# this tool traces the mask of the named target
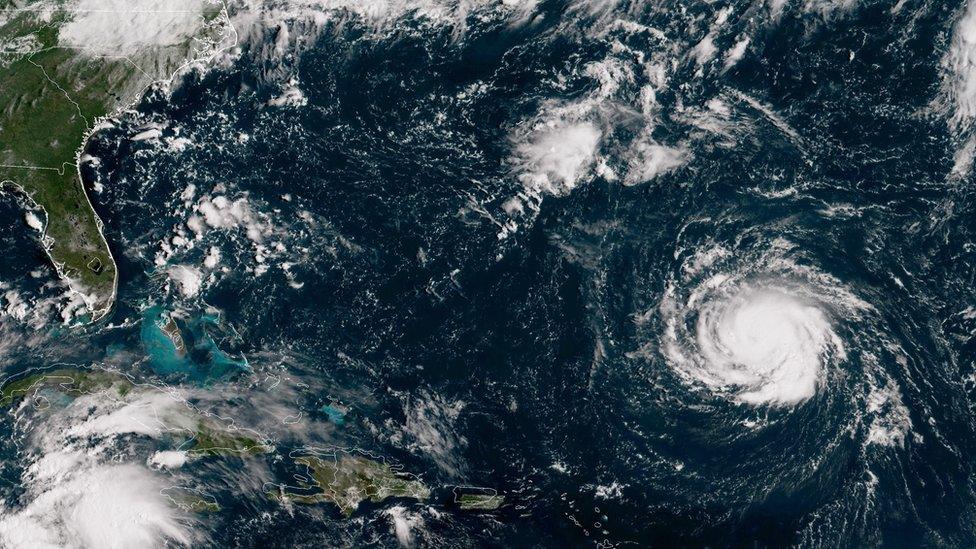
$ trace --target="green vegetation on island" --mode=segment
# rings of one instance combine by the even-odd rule
[[[176,506],[185,511],[202,514],[206,514],[217,513],[222,509],[213,497],[189,488],[179,487],[170,487],[161,490],[161,493],[170,499]]]
[[[197,455],[214,456],[234,455],[243,456],[252,456],[268,452],[270,448],[261,442],[246,436],[238,435],[214,425],[201,421],[196,432],[192,434],[193,442],[187,449],[188,453]]]
[[[410,475],[402,473],[385,463],[360,456],[342,453],[334,459],[325,459],[315,456],[299,456],[295,462],[308,468],[313,483],[302,483],[298,488],[305,490],[317,489],[320,491],[309,494],[290,492],[284,489],[278,494],[272,494],[273,497],[304,504],[313,504],[321,502],[330,502],[338,506],[341,513],[347,517],[352,515],[363,501],[380,502],[392,497],[409,498],[423,501],[430,497],[431,490],[424,484]]]
[[[58,273],[72,289],[83,296],[94,321],[106,315],[114,301],[118,281],[116,265],[102,232],[102,226],[87,196],[77,167],[84,144],[99,120],[135,102],[152,83],[168,78],[185,62],[215,47],[223,31],[216,22],[222,4],[201,2],[200,13],[191,15],[198,21],[191,31],[151,42],[137,32],[146,17],[173,17],[169,13],[152,14],[152,2],[141,9],[121,10],[117,18],[93,18],[91,26],[64,39],[61,30],[92,11],[75,10],[70,0],[23,2],[0,0],[0,183],[0,188],[11,187],[21,190],[46,213],[42,242]],[[123,49],[103,41],[111,39],[129,41]],[[115,28],[99,29],[110,20]]]
[[[497,494],[493,493],[463,493],[456,497],[456,502],[461,510],[474,511],[493,511],[498,509],[503,504],[505,500],[504,496]]]
[[[45,372],[33,373],[17,379],[6,381],[0,388],[0,408],[8,407],[18,400],[36,392],[43,388],[50,388],[70,396],[79,396],[92,393],[106,389],[115,388],[120,398],[126,395],[132,390],[132,383],[124,377],[113,373],[99,370],[89,371],[85,370],[64,368]]]
[[[131,395],[136,395],[134,383],[122,375],[102,370],[85,370],[78,368],[62,368],[48,371],[29,373],[15,379],[7,380],[0,388],[0,408],[7,408],[23,398],[28,397],[44,389],[52,390],[67,396],[76,397],[110,390],[121,399]],[[188,454],[195,456],[230,456],[249,457],[269,452],[272,447],[254,438],[239,434],[233,429],[216,422],[201,418],[194,429],[177,429],[173,431],[174,435],[185,437],[184,448]]]
[[[187,495],[177,500],[176,505],[188,511],[203,514],[209,514],[219,512],[221,508],[219,504],[214,501],[211,501],[199,496]]]
[[[180,330],[175,320],[171,314],[166,314],[163,321],[159,323],[159,329],[168,339],[172,343],[176,356],[181,357],[185,356],[186,352],[186,347]]]

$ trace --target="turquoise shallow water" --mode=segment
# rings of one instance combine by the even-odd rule
[[[325,413],[329,420],[333,423],[340,426],[345,423],[345,418],[346,412],[343,411],[331,405],[324,405],[319,409],[324,413]]]
[[[220,348],[211,335],[211,331],[219,330],[219,319],[213,315],[203,314],[192,318],[186,322],[176,321],[185,348],[180,349],[164,329],[172,314],[162,306],[156,305],[146,309],[141,322],[140,337],[142,345],[153,371],[163,377],[185,378],[196,384],[205,384],[214,380],[222,379],[249,369],[246,358],[234,358]]]

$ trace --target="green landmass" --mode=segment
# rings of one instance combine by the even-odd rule
[[[172,343],[176,351],[176,354],[179,358],[185,356],[186,352],[186,347],[180,330],[175,320],[171,314],[165,314],[165,322],[159,322],[159,329]]]
[[[76,397],[101,391],[114,389],[121,398],[131,393],[134,387],[133,383],[122,375],[100,370],[86,370],[75,368],[63,368],[44,372],[32,373],[19,378],[7,381],[0,388],[0,409],[8,408],[19,400],[32,394],[41,389],[51,389],[69,396]],[[185,451],[196,456],[254,456],[270,451],[270,447],[250,437],[236,434],[220,425],[206,420],[200,420],[195,430],[180,431],[182,435],[189,437],[190,445]]]
[[[269,451],[269,447],[258,441],[246,436],[238,435],[201,421],[196,432],[192,434],[194,443],[186,451],[191,454],[211,456],[221,456],[228,455],[249,456],[258,455]]]
[[[186,60],[200,55],[201,44],[215,44],[217,28],[211,24],[220,12],[216,3],[200,12],[199,34],[175,44],[146,46],[138,55],[117,55],[60,43],[59,30],[76,16],[68,0],[22,2],[11,0],[0,0],[0,184],[0,188],[13,187],[23,192],[47,214],[42,242],[59,276],[84,297],[94,322],[108,313],[114,301],[118,280],[117,267],[102,232],[102,226],[87,196],[77,168],[79,156],[97,121],[135,102],[152,83],[170,77]]]
[[[497,510],[505,501],[505,497],[497,494],[471,493],[466,493],[459,496],[456,502],[461,510],[473,510],[490,511]]]
[[[188,495],[179,499],[177,503],[178,506],[186,510],[197,513],[206,514],[216,513],[220,511],[221,508],[219,504],[214,501],[211,501],[199,496]]]
[[[368,500],[377,503],[392,497],[412,498],[423,501],[430,497],[430,489],[420,481],[397,471],[387,464],[360,456],[344,454],[334,460],[311,456],[296,457],[295,462],[308,468],[314,484],[303,483],[298,487],[304,490],[317,489],[321,491],[309,494],[295,493],[284,490],[279,494],[270,494],[274,497],[303,504],[313,504],[321,502],[329,502],[335,504],[344,516],[349,517],[357,510],[361,502]]]
[[[0,408],[7,408],[20,399],[42,388],[50,388],[71,396],[79,396],[114,387],[120,396],[124,396],[132,390],[132,383],[122,376],[104,371],[92,371],[65,368],[51,371],[31,374],[21,378],[5,382],[0,389]]]
[[[171,500],[176,506],[185,511],[203,514],[210,514],[219,512],[221,507],[212,496],[202,494],[194,490],[181,487],[171,487],[160,491]]]

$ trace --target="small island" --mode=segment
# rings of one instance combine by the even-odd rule
[[[220,511],[221,507],[214,497],[192,489],[177,486],[163,489],[161,493],[170,499],[173,504],[184,511],[200,514],[212,514]]]
[[[496,490],[488,488],[464,487],[456,487],[454,490],[454,502],[460,510],[467,511],[494,511],[500,508],[505,502],[505,496],[498,494]]]

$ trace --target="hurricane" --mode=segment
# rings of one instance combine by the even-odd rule
[[[703,364],[685,373],[712,387],[719,389],[734,387],[741,389],[735,399],[748,403],[796,404],[813,396],[824,377],[823,369],[829,365],[831,349],[840,361],[845,358],[843,347],[821,311],[774,287],[727,289],[721,288],[723,280],[708,280],[709,287],[721,295],[703,297],[715,300],[699,309],[695,330],[696,342]],[[669,349],[669,353],[678,364],[688,362],[678,349]]]

